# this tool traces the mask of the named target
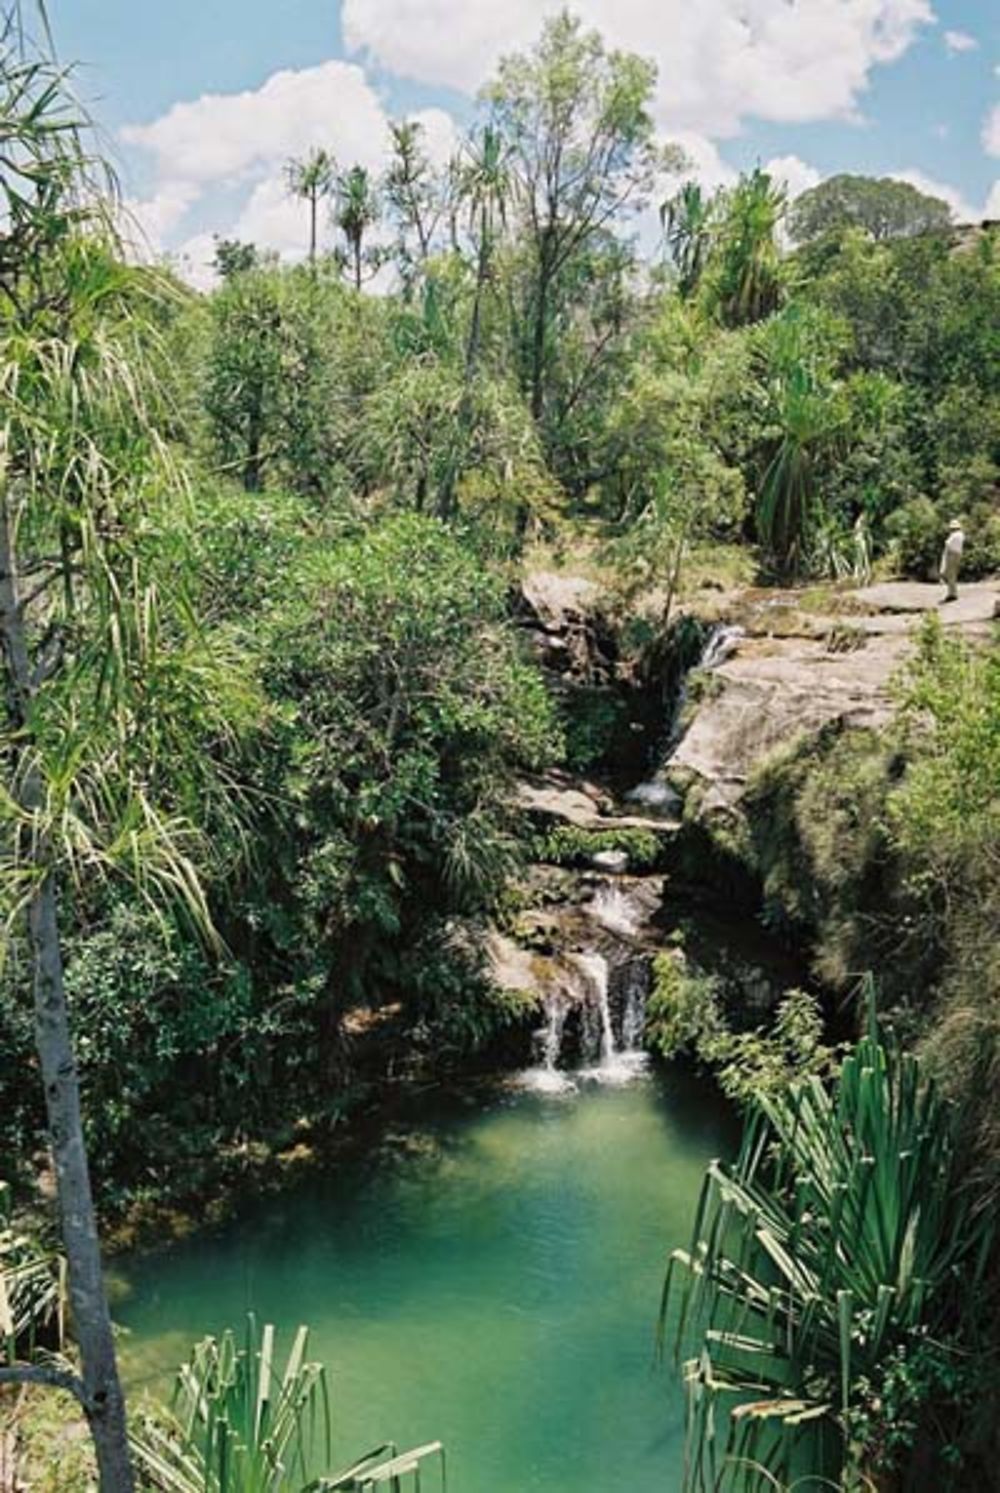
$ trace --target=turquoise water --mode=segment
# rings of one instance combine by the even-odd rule
[[[588,1084],[566,1096],[513,1092],[468,1104],[429,1104],[369,1156],[281,1197],[264,1200],[221,1229],[127,1264],[117,1318],[130,1332],[123,1357],[130,1385],[160,1385],[198,1335],[239,1324],[250,1307],[287,1334],[301,1321],[311,1325],[310,1353],[327,1364],[335,1409],[335,1466],[389,1438],[406,1445],[440,1438],[447,1445],[450,1493],[602,1493],[679,1487],[683,1406],[675,1372],[653,1363],[654,1327],[665,1259],[671,1247],[687,1243],[705,1162],[731,1147],[731,1122],[706,1087],[683,1074],[666,1074],[615,1087]]]

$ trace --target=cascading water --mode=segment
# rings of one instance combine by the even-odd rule
[[[720,624],[711,629],[701,656],[695,667],[702,671],[711,671],[725,661],[734,650],[739,642],[744,636],[744,630],[737,625]]]
[[[693,664],[681,681],[672,712],[667,733],[664,766],[668,764],[684,733],[685,727],[684,714],[689,695],[690,681],[693,676],[712,672],[727,660],[745,634],[740,626],[719,623],[710,630],[697,662]],[[631,789],[626,798],[654,814],[677,813],[678,797],[662,777],[655,776]]]
[[[622,1005],[621,1027],[623,1047],[626,1053],[642,1053],[646,1021],[646,1008],[651,976],[649,959],[637,958],[628,961],[621,969],[620,978],[624,986]]]
[[[599,953],[589,952],[576,955],[575,960],[584,976],[588,999],[587,1004],[596,1014],[598,1021],[598,1051],[596,1055],[601,1066],[612,1063],[616,1054],[616,1048],[609,1001],[609,968],[607,959]]]
[[[636,937],[639,933],[640,921],[635,903],[621,887],[609,883],[599,888],[590,905],[590,912],[593,919],[609,932],[627,939]]]
[[[545,1093],[563,1093],[575,1090],[575,1084],[559,1066],[569,1003],[560,989],[548,992],[545,1004],[546,1024],[535,1034],[534,1045],[540,1061],[521,1075],[521,1085]]]
[[[647,1057],[641,1046],[645,1022],[645,994],[636,987],[637,997],[641,999],[641,1007],[630,1006],[628,997],[623,1007],[620,1028],[620,1040],[616,1040],[612,1011],[611,994],[612,967],[602,954],[589,952],[576,957],[588,981],[593,1007],[598,1017],[599,1048],[596,1062],[581,1070],[580,1078],[604,1083],[617,1084],[628,1083],[646,1067]]]
[[[684,715],[692,676],[711,672],[720,666],[734,650],[744,634],[742,627],[726,624],[718,624],[710,629],[698,660],[682,679],[673,711],[668,740],[667,753],[669,758],[684,732]]]
[[[644,1070],[647,1059],[642,1047],[645,1023],[645,999],[647,983],[642,974],[646,961],[635,957],[613,967],[606,956],[593,948],[567,956],[567,990],[553,989],[545,999],[546,1024],[534,1036],[538,1062],[520,1076],[521,1085],[549,1095],[575,1092],[578,1080],[614,1084],[628,1083]],[[582,1064],[573,1068],[561,1067],[567,1044]],[[624,979],[623,999],[612,999],[612,983],[617,987]],[[568,1035],[570,1013],[574,1015],[572,1040]]]

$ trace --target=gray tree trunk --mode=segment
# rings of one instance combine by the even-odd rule
[[[32,959],[36,1045],[42,1077],[51,1150],[56,1172],[61,1231],[66,1258],[73,1327],[81,1358],[84,1408],[95,1447],[101,1493],[132,1493],[134,1483],[127,1437],[124,1400],[118,1375],[114,1341],[104,1285],[97,1225],[84,1140],[77,1069],[70,1031],[58,921],[53,847],[47,835],[32,836],[26,853],[36,882],[28,905],[28,928]],[[8,705],[21,729],[22,755],[16,789],[21,808],[32,815],[42,803],[42,783],[32,757],[31,721],[32,673],[24,611],[19,596],[11,517],[6,495],[0,494],[0,632]]]

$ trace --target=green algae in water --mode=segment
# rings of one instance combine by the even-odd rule
[[[118,1318],[129,1331],[123,1361],[131,1388],[168,1388],[172,1371],[198,1336],[240,1323],[249,1308],[287,1334],[303,1321],[312,1327],[310,1353],[327,1364],[334,1410],[335,1464],[389,1438],[406,1445],[439,1438],[447,1445],[451,1493],[609,1493],[616,1488],[671,1490],[680,1486],[683,1402],[673,1366],[654,1365],[654,1323],[668,1250],[688,1242],[705,1163],[732,1146],[732,1121],[709,1092],[684,1075],[670,1074],[614,1088],[590,1083],[566,1095],[513,1094],[471,1113],[452,1104],[423,1108],[404,1141],[277,1199],[269,1198],[222,1229],[128,1263]]]

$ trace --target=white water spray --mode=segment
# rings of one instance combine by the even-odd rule
[[[636,903],[623,888],[610,884],[601,887],[596,893],[590,905],[590,912],[595,921],[610,932],[626,939],[634,938],[639,934],[640,918]]]

